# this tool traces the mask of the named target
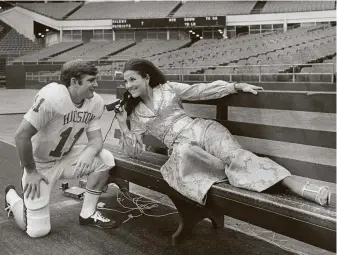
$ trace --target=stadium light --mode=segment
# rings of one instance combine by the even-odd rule
[[[203,39],[203,37],[200,37],[200,39]]]
[[[195,34],[194,30],[192,33],[193,34]]]
[[[41,35],[42,39],[44,36],[45,35]]]
[[[38,33],[38,35],[43,35],[40,33]]]
[[[198,35],[197,33],[196,37],[200,37],[199,33]]]
[[[46,31],[47,32],[50,30],[47,28]]]
[[[194,31],[190,30],[189,29],[189,33],[192,33]]]

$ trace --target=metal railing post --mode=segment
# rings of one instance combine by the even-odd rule
[[[335,67],[335,63],[332,63],[332,68],[331,79],[331,83],[334,83],[334,73]]]
[[[261,65],[259,65],[259,82],[261,82]]]

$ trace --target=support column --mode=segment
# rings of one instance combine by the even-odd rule
[[[60,27],[60,42],[63,42],[63,27]]]
[[[228,37],[227,33],[227,29],[226,26],[223,30],[223,34],[225,39],[229,38]]]
[[[115,41],[116,41],[116,36],[114,28],[112,31],[112,40]]]
[[[171,31],[167,30],[167,40],[170,40],[170,32]]]
[[[287,21],[285,18],[283,25],[283,31],[286,32],[287,30]]]

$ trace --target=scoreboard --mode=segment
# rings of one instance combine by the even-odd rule
[[[138,29],[145,28],[143,29],[152,28],[182,28],[205,27],[226,27],[226,16],[207,16],[205,17],[198,17],[172,18],[174,17],[168,18],[146,19],[112,19],[112,29]]]

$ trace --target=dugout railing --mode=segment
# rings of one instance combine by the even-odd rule
[[[300,83],[302,82],[311,83],[319,82],[332,83],[336,83],[336,63],[311,63],[309,64],[291,64],[251,65],[209,66],[165,68],[161,69],[165,74],[169,80],[173,81],[192,82],[210,82],[216,80],[223,80],[231,82],[257,82],[261,83],[266,82],[279,82]],[[59,71],[38,71],[36,72],[26,72],[25,75],[27,81],[33,81],[46,82],[59,80],[60,75]],[[105,68],[104,72],[100,72],[97,79],[100,81],[122,81],[123,77],[122,72],[114,69],[108,70]],[[312,68],[312,71],[308,72],[308,68]],[[198,72],[193,71],[191,70],[203,70]]]

